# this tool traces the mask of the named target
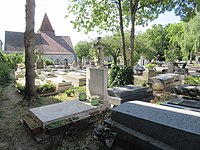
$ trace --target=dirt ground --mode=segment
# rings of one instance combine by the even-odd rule
[[[37,103],[30,107],[24,106],[19,105],[18,103],[22,100],[23,96],[17,93],[14,84],[10,84],[4,88],[3,100],[2,98],[0,101],[0,150],[91,150],[89,149],[94,150],[100,149],[104,150],[108,149],[101,144],[91,141],[91,134],[93,130],[93,128],[86,129],[80,132],[76,131],[72,131],[74,132],[70,134],[65,133],[53,136],[47,136],[49,137],[40,143],[36,142],[34,139],[25,127],[21,124],[20,119],[23,114],[26,113],[29,108],[34,107],[38,105],[38,103]]]

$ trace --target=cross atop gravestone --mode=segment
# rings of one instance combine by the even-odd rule
[[[97,43],[94,44],[94,47],[97,48],[98,52],[98,61],[97,65],[101,67],[103,67],[104,61],[104,50],[101,37],[97,37]]]
[[[43,69],[44,67],[44,63],[42,59],[42,55],[43,55],[40,49],[36,49],[35,51],[35,55],[36,59],[35,61],[36,69]]]

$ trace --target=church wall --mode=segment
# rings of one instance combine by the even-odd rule
[[[45,54],[45,58],[46,57],[54,61],[55,64],[64,64],[64,60],[67,59],[69,64],[71,64],[72,63],[74,59],[74,55],[73,54],[69,55],[49,55]]]

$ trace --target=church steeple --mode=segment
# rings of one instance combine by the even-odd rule
[[[47,32],[45,31],[50,32],[56,33],[55,32],[53,29],[48,17],[46,13],[45,13],[41,26],[39,30],[39,32]]]

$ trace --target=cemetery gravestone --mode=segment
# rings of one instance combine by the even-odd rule
[[[101,99],[105,101],[107,101],[107,69],[105,68],[87,68],[86,71],[86,92],[88,97],[93,96],[91,95],[96,95],[100,96]]]
[[[189,149],[198,150],[200,146],[200,116],[199,112],[195,112],[176,108],[169,107],[138,101],[130,101],[132,102],[127,102],[120,105],[114,108],[111,115],[111,120],[107,120],[105,123],[111,126],[117,133],[117,138],[116,143],[126,143],[125,146],[137,146],[142,149],[170,149],[168,150],[174,149],[187,150]],[[132,148],[128,147],[130,149]]]

